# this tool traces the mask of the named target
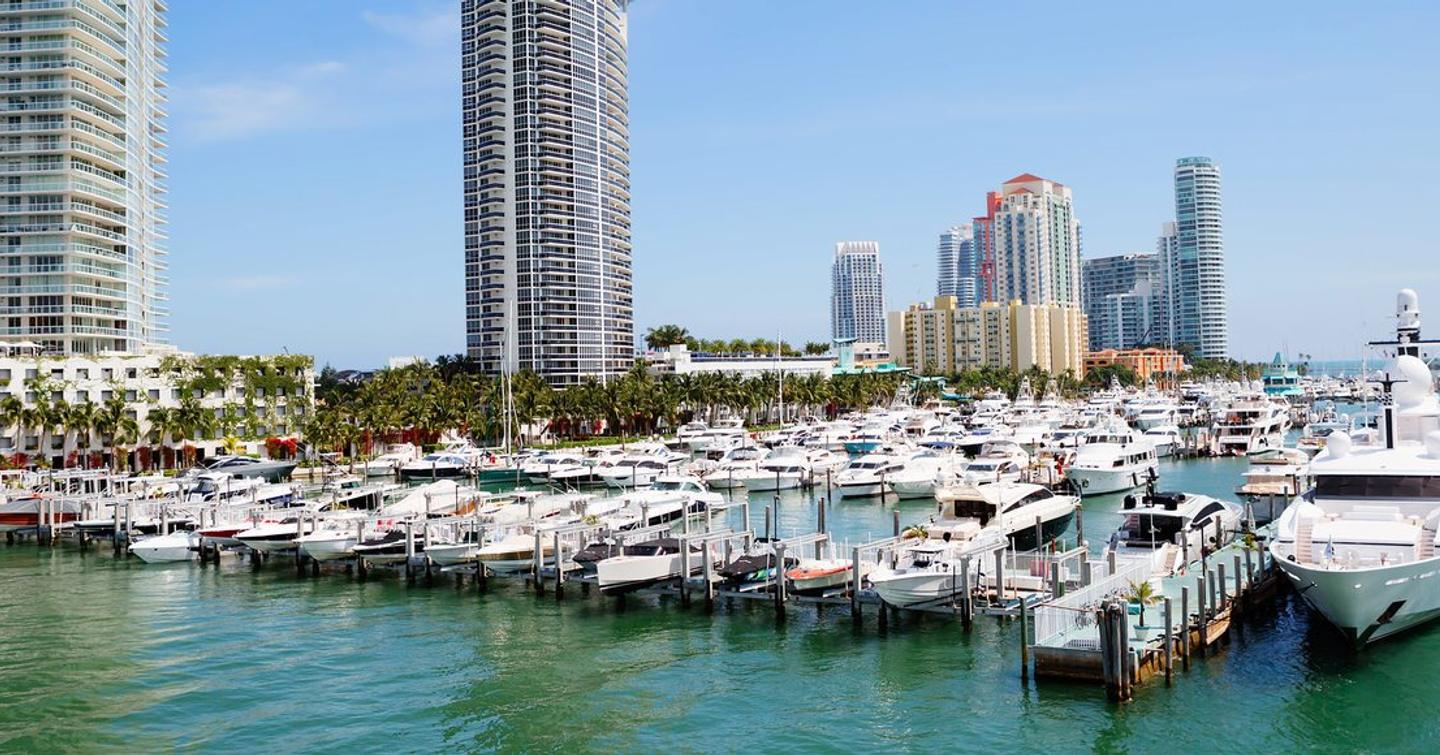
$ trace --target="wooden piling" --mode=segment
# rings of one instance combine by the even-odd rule
[[[1022,598],[1020,602],[1019,619],[1020,641],[1021,675],[1022,681],[1029,681],[1029,647],[1028,614],[1027,601]]]
[[[1164,622],[1165,629],[1164,638],[1164,664],[1167,687],[1172,683],[1173,665],[1173,647],[1174,641],[1172,617],[1172,598],[1166,597],[1163,604]]]
[[[1229,602],[1229,598],[1226,593],[1226,571],[1224,563],[1218,563],[1216,569],[1217,576],[1216,581],[1217,597],[1216,606],[1217,610],[1223,610]]]
[[[892,537],[900,537],[900,513],[898,508],[892,512]]]
[[[534,549],[532,555],[532,575],[536,596],[544,595],[545,590],[544,581],[542,577],[543,557],[543,550],[542,535],[537,526],[534,533],[533,542]],[[648,523],[648,507],[642,515]]]
[[[564,569],[563,568],[563,547],[560,532],[555,532],[553,536],[553,546],[555,578],[555,596],[557,601],[563,600]],[[688,605],[688,596],[686,602]]]
[[[995,573],[993,577],[995,588],[996,605],[1003,605],[1005,601],[1004,570],[1004,549],[997,549],[995,552]]]
[[[1189,597],[1189,587],[1184,585],[1181,589],[1181,654],[1182,668],[1188,671],[1189,665],[1190,648]]]
[[[706,543],[702,550],[702,572],[705,606],[707,612],[713,611],[714,605],[713,565],[709,543]]]
[[[775,582],[775,610],[777,623],[783,623],[785,619],[786,580],[784,564],[785,546],[783,542],[775,542],[777,568],[774,576]]]
[[[1207,590],[1206,579],[1203,573],[1196,576],[1197,588],[1197,640],[1195,650],[1200,657],[1204,657],[1207,644],[1206,640],[1208,623],[1207,607]]]
[[[859,626],[862,620],[862,612],[860,600],[861,576],[861,557],[859,547],[853,547],[852,552],[850,598],[852,622]],[[827,470],[827,487],[829,474]]]

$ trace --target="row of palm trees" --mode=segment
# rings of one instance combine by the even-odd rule
[[[454,430],[483,445],[498,445],[508,438],[519,441],[545,435],[558,438],[652,434],[698,417],[712,422],[725,413],[743,418],[751,425],[785,421],[807,415],[828,414],[892,402],[905,380],[901,374],[872,373],[826,377],[818,374],[785,376],[769,373],[747,378],[725,373],[708,373],[652,375],[641,363],[623,375],[604,380],[590,378],[577,385],[556,389],[531,372],[518,372],[510,380],[510,411],[506,411],[506,388],[500,379],[466,368],[462,361],[448,358],[435,364],[423,363],[379,371],[361,384],[342,384],[324,372],[317,388],[317,409],[303,427],[306,438],[318,447],[368,450],[375,440],[400,438],[421,443],[433,442],[442,432]]]

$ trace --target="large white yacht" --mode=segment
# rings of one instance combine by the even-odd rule
[[[1215,441],[1217,454],[1226,455],[1247,455],[1283,447],[1285,434],[1290,428],[1289,413],[1287,407],[1264,396],[1251,396],[1234,401],[1215,420]]]
[[[1375,345],[1392,347],[1396,358],[1381,383],[1385,390],[1379,443],[1360,445],[1342,430],[1329,434],[1324,450],[1311,462],[1314,489],[1294,502],[1279,518],[1277,538],[1269,546],[1276,562],[1293,582],[1298,594],[1359,647],[1440,616],[1440,556],[1436,551],[1440,519],[1440,404],[1435,395],[1431,373],[1420,357],[1420,341],[1420,315],[1415,291],[1406,289],[1397,296],[1397,340]]]
[[[1121,420],[1115,419],[1112,423],[1091,431],[1076,453],[1074,463],[1065,471],[1068,478],[1074,481],[1082,495],[1091,496],[1131,489],[1146,483],[1158,469],[1154,444],[1150,439],[1130,428]]]

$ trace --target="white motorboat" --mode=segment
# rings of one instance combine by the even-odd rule
[[[715,467],[706,473],[703,478],[707,486],[713,489],[731,489],[744,485],[747,477],[754,473],[760,462],[767,454],[763,449],[752,445],[742,445],[731,449],[719,460]]]
[[[179,562],[193,560],[200,547],[201,537],[198,533],[188,530],[182,530],[163,535],[158,535],[141,539],[130,544],[128,551],[147,563]]]
[[[927,498],[933,496],[937,488],[953,482],[965,473],[969,463],[965,456],[956,452],[921,452],[908,459],[901,470],[888,478],[889,485],[898,498],[905,499]]]
[[[785,576],[790,582],[792,592],[798,594],[811,594],[822,593],[847,587],[853,582],[854,563],[850,560],[835,558],[824,559],[802,559],[793,567],[786,571]],[[874,562],[863,560],[859,563],[862,582],[875,568]]]
[[[1144,436],[1152,441],[1157,457],[1167,457],[1172,455],[1179,449],[1183,447],[1184,442],[1180,429],[1174,425],[1159,425],[1144,429]]]
[[[1069,528],[1079,504],[1076,496],[1057,495],[1045,487],[1030,483],[1000,482],[979,485],[961,484],[943,487],[936,491],[937,511],[925,527],[928,538],[957,542],[969,541],[986,529],[995,529],[1011,541],[1017,550],[1033,550],[1037,543],[1035,526],[1038,520],[1041,527],[1040,544],[1052,542]]]
[[[643,543],[623,547],[622,554],[596,561],[596,580],[602,592],[609,594],[628,592],[681,577],[684,568],[682,550],[678,538],[661,538]],[[701,548],[691,545],[689,559],[692,574],[700,568],[703,562],[703,554]]]
[[[1122,510],[1124,521],[1112,536],[1109,547],[1119,559],[1149,559],[1151,576],[1169,576],[1201,557],[1202,553],[1226,545],[1242,523],[1243,509],[1240,505],[1203,495],[1179,492],[1148,492],[1142,495],[1132,494],[1125,497]]]
[[[680,459],[658,455],[645,454],[623,458],[610,467],[598,470],[597,474],[608,487],[620,489],[631,488],[643,488],[659,477],[668,474],[678,466]]]
[[[912,607],[956,598],[967,586],[972,589],[980,584],[979,576],[986,568],[989,555],[1006,547],[1006,540],[998,529],[987,529],[961,544],[932,539],[920,540],[901,548],[894,567],[883,564],[870,572],[868,578],[873,590],[885,603],[899,607]]]
[[[489,570],[499,574],[524,572],[533,568],[535,561],[535,532],[521,529],[509,533],[479,548],[473,555]],[[542,565],[553,560],[553,540],[541,533],[541,553]]]
[[[1064,471],[1073,482],[1082,496],[1090,496],[1132,489],[1144,484],[1157,473],[1158,466],[1154,444],[1147,438],[1117,420],[1108,425],[1091,431],[1087,436],[1086,443],[1078,448],[1073,464]]]
[[[556,478],[557,482],[565,477],[556,477],[567,472],[574,473],[590,470],[590,466],[583,454],[568,452],[546,452],[521,465],[521,473],[530,483],[545,484]]]
[[[267,553],[285,550],[295,547],[295,539],[312,531],[313,527],[312,521],[309,517],[296,515],[279,521],[262,523],[256,526],[238,533],[233,536],[239,543],[254,550]]]
[[[854,460],[837,474],[833,476],[833,483],[839,498],[880,496],[890,491],[888,477],[904,469],[904,458],[893,453],[871,453]]]
[[[966,464],[962,477],[964,482],[973,485],[1006,482],[1018,482],[1022,480],[1025,470],[1030,465],[1030,456],[1022,447],[1007,438],[996,438],[987,442],[977,456]]]
[[[477,462],[473,457],[456,453],[442,451],[427,454],[418,459],[403,465],[400,469],[400,477],[405,480],[451,478],[465,476]]]
[[[621,530],[652,526],[674,522],[688,515],[702,514],[711,506],[723,503],[723,497],[719,494],[708,490],[698,478],[681,475],[668,475],[656,479],[648,489],[630,492],[616,498],[619,504],[611,514],[598,516],[600,522],[612,530]]]
[[[1432,374],[1421,356],[1421,342],[1418,297],[1408,288],[1397,296],[1397,335],[1392,345],[1396,356],[1385,378],[1379,444],[1358,445],[1344,432],[1332,432],[1310,466],[1316,484],[1311,492],[1296,500],[1281,516],[1269,551],[1301,597],[1358,647],[1440,618],[1440,552],[1440,404],[1435,395]]]

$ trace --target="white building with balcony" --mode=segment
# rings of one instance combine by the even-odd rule
[[[557,387],[623,373],[634,364],[629,175],[627,0],[462,0],[461,9],[462,49],[466,350],[488,371],[531,369]]]
[[[165,316],[164,180],[164,36],[166,5],[162,0],[13,0],[0,4],[1,49],[6,53],[0,68],[0,112],[0,290],[0,337],[33,341],[51,351],[72,354],[137,353],[164,340]]]
[[[113,353],[53,358],[34,342],[0,343],[0,455],[9,463],[42,461],[52,467],[110,465],[117,447],[124,458],[118,466],[136,469],[145,455],[158,460],[163,446],[191,445],[199,459],[221,453],[227,435],[250,442],[296,435],[313,410],[315,375],[310,357],[291,355],[256,357],[196,355],[158,346],[141,353]],[[175,410],[184,407],[206,414],[205,427],[184,438],[162,436],[157,410]],[[135,423],[132,433],[111,433],[98,417],[114,407]],[[50,419],[41,421],[33,409],[47,408]],[[95,414],[74,409],[88,406]],[[10,414],[21,407],[32,412]]]

